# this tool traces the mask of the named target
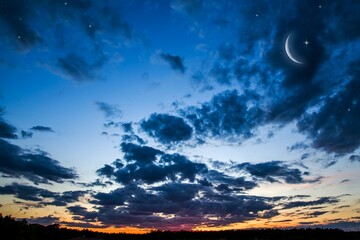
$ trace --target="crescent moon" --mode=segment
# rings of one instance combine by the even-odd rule
[[[285,50],[288,57],[294,62],[298,64],[302,64],[304,63],[298,60],[291,54],[289,46],[289,41],[291,34],[289,34],[286,40],[285,45]]]

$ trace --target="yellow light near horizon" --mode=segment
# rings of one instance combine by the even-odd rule
[[[114,228],[116,227],[110,227],[106,228],[86,228],[87,229],[95,232],[112,233],[117,233],[134,234],[145,234],[155,230],[156,229],[144,228],[126,227]],[[76,227],[70,227],[63,225],[62,226],[62,227],[70,229],[78,230],[82,230],[85,228]]]

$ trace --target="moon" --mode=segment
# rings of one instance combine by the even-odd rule
[[[295,58],[291,53],[289,46],[289,40],[291,36],[291,34],[289,34],[286,40],[285,45],[285,50],[288,57],[294,62],[298,64],[302,64],[304,63],[300,61]]]

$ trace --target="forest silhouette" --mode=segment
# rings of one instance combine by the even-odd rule
[[[24,220],[17,220],[10,216],[3,217],[0,213],[0,239],[25,240],[102,240],[191,240],[351,240],[356,240],[360,239],[360,232],[348,232],[338,229],[309,229],[267,229],[245,230],[208,231],[183,231],[175,232],[158,230],[145,234],[106,233],[96,232],[87,229],[79,230],[64,228],[57,224],[45,226],[38,224],[31,224]]]

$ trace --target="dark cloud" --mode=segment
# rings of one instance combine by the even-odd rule
[[[108,227],[107,225],[103,225],[93,224],[89,222],[82,222],[64,221],[60,221],[59,223],[68,227],[80,228],[85,229],[100,229]],[[80,219],[73,219],[76,220],[82,220]]]
[[[109,178],[114,174],[114,172],[115,168],[109,165],[105,164],[104,167],[101,168],[96,171],[97,174],[101,176],[105,176]]]
[[[146,143],[142,138],[135,134],[125,134],[121,136],[121,140],[124,142],[128,142],[142,145]]]
[[[97,179],[93,182],[88,183],[78,182],[72,182],[72,184],[77,185],[83,187],[103,187],[103,188],[113,185],[113,182],[111,181],[104,181],[101,179]]]
[[[33,11],[36,10],[31,8],[28,9],[26,8],[27,2],[22,0],[18,1],[12,1],[0,0],[0,26],[2,26],[7,34],[11,37],[10,41],[14,43],[20,50],[28,49],[41,42],[41,39],[38,33],[29,23],[29,18],[31,18],[34,13]]]
[[[83,82],[97,80],[99,71],[108,57],[107,51],[109,48],[118,50],[123,43],[141,42],[139,37],[137,37],[132,28],[122,17],[122,4],[117,2],[78,1],[67,1],[67,4],[60,1],[53,2],[41,1],[23,1],[11,2],[0,0],[0,15],[1,39],[5,47],[31,51],[40,48],[45,48],[51,50],[45,54],[46,60],[40,60],[44,66],[53,72],[64,74],[76,82]],[[103,36],[106,36],[107,41],[101,41]],[[68,36],[67,32],[74,33]],[[82,45],[78,44],[80,38]]]
[[[148,120],[143,120],[140,124],[142,130],[152,137],[156,138],[160,142],[164,144],[169,144],[189,140],[192,136],[192,128],[185,122],[183,118],[166,114],[157,114],[155,113],[150,116]]]
[[[115,118],[120,117],[122,116],[122,112],[116,105],[112,105],[104,102],[97,102],[95,103],[99,110],[104,113],[105,117],[108,118]]]
[[[133,131],[132,123],[130,122],[125,122],[121,124],[121,128],[122,127],[124,132],[127,133],[132,133]]]
[[[209,184],[209,183],[213,186],[214,186],[221,192],[223,191],[228,192],[235,191],[243,191],[252,189],[256,187],[257,183],[252,181],[248,181],[243,177],[232,177],[221,172],[215,170],[211,170],[204,174],[205,180],[204,184],[205,183]]]
[[[263,179],[270,182],[276,182],[280,180],[280,179],[289,184],[297,184],[310,182],[319,181],[319,179],[311,180],[306,180],[302,177],[307,174],[302,172],[298,169],[289,167],[288,165],[281,161],[272,161],[268,162],[255,164],[247,163],[238,164],[235,167],[240,170],[245,170],[253,176],[257,178]]]
[[[76,206],[68,206],[67,209],[73,216],[72,218],[75,220],[80,221],[86,222],[88,223],[97,221],[94,219],[96,218],[98,214],[95,212],[88,211],[86,208],[79,205],[74,205]]]
[[[339,202],[339,199],[335,197],[321,197],[316,200],[310,201],[298,201],[286,203],[284,205],[284,209],[296,208],[301,207],[313,206],[320,205],[325,205],[334,204]]]
[[[54,192],[44,189],[32,186],[19,184],[17,183],[11,183],[13,184],[0,187],[0,195],[14,195],[16,198],[29,201],[35,201],[41,204],[45,205],[62,206],[66,206],[71,203],[77,202],[80,197],[84,196],[88,191],[66,191],[62,193],[58,193]]]
[[[52,215],[47,215],[49,216],[39,217],[34,217],[26,219],[28,223],[33,224],[38,224],[48,226],[46,225],[58,224],[60,222],[60,218]],[[20,220],[22,219],[17,219]]]
[[[325,214],[329,212],[330,211],[314,211],[316,212],[312,212],[308,214],[308,218],[314,218]]]
[[[269,219],[279,215],[281,214],[276,210],[267,210],[269,211],[264,211],[261,216],[262,218]]]
[[[232,77],[231,75],[231,71],[230,67],[217,63],[215,63],[209,73],[219,84],[226,85],[230,85]]]
[[[211,137],[231,140],[232,139],[246,139],[254,136],[256,128],[262,125],[264,122],[265,113],[258,106],[254,105],[257,98],[256,94],[249,92],[243,95],[239,94],[235,89],[231,91],[226,91],[214,96],[209,102],[204,103],[199,107],[190,107],[181,111],[182,115],[191,122],[197,135],[204,138]]]
[[[124,157],[126,161],[131,162],[131,161],[135,161],[141,164],[151,163],[156,161],[156,156],[161,154],[162,156],[163,152],[154,148],[146,146],[142,146],[130,143],[121,143],[121,148],[124,153]]]
[[[160,197],[164,197],[166,200],[177,203],[184,203],[184,202],[192,200],[197,194],[201,188],[202,187],[196,184],[186,184],[176,183],[172,183],[170,184],[165,184],[161,186],[152,188],[152,190],[158,191],[160,193]]]
[[[296,142],[296,143],[289,147],[288,148],[289,151],[300,150],[304,150],[310,147],[307,144],[303,142]]]
[[[164,61],[168,63],[173,70],[178,71],[181,73],[185,73],[186,69],[183,63],[183,59],[180,57],[176,55],[167,54],[165,53],[161,53],[160,56]]]
[[[21,133],[21,135],[23,139],[30,138],[34,135],[33,134],[32,132],[22,130]]]
[[[256,90],[258,96],[254,99],[254,95],[246,93],[242,101],[244,105],[259,113],[254,116],[249,116],[239,110],[238,119],[234,119],[234,125],[239,126],[251,122],[250,126],[246,126],[248,133],[237,130],[232,130],[236,136],[252,136],[257,127],[266,124],[273,124],[284,126],[292,122],[298,122],[298,131],[306,135],[312,147],[323,150],[329,153],[350,153],[359,147],[359,133],[355,130],[351,133],[351,126],[355,126],[359,118],[358,109],[359,98],[355,92],[359,89],[359,71],[358,56],[354,53],[359,50],[356,42],[360,37],[360,31],[353,29],[353,24],[360,19],[353,8],[360,4],[354,1],[325,3],[320,9],[319,4],[312,1],[296,1],[289,5],[284,5],[279,1],[275,1],[270,7],[266,1],[243,3],[232,3],[226,16],[232,16],[239,21],[234,21],[239,35],[239,42],[223,41],[215,52],[214,56],[192,74],[198,80],[200,88],[213,85],[211,78],[220,85],[231,86],[249,91]],[[223,129],[220,124],[221,117],[209,113],[213,108],[210,103],[204,103],[202,107],[193,107],[191,112],[187,110],[185,115],[190,120],[198,134],[208,134],[205,136],[220,136],[219,132]],[[205,29],[213,15],[220,15],[213,4],[200,1],[193,3],[186,3],[182,1],[178,1],[171,6],[196,20],[196,25]],[[305,64],[300,65],[293,63],[289,60],[284,51],[285,38],[292,32],[293,50]],[[208,17],[199,17],[206,12],[211,12]],[[224,110],[225,116],[228,112],[220,105],[218,111]],[[311,43],[307,45],[303,44],[306,39]],[[331,126],[336,126],[333,132]],[[227,6],[224,4],[219,8]]]
[[[125,161],[119,159],[109,165],[105,165],[97,171],[98,175],[114,180],[122,184],[124,186],[106,193],[100,192],[94,194],[91,203],[96,205],[96,211],[89,211],[82,207],[68,208],[80,219],[91,221],[99,220],[103,225],[116,226],[134,226],[176,230],[185,229],[189,230],[200,223],[214,225],[225,225],[231,223],[259,218],[270,218],[279,214],[274,208],[275,202],[283,198],[267,198],[255,196],[239,195],[256,187],[258,183],[247,180],[243,177],[235,177],[216,170],[211,170],[204,164],[194,162],[179,154],[169,154],[150,147],[126,143],[121,144]],[[168,219],[168,215],[174,216]]]
[[[125,161],[117,160],[110,165],[106,165],[96,171],[99,176],[105,176],[123,184],[128,184],[134,181],[140,181],[148,184],[152,184],[166,180],[177,181],[189,180],[189,181],[194,182],[197,174],[201,172],[207,171],[206,165],[192,162],[184,156],[177,154],[166,154],[163,152],[150,147],[137,145],[132,143],[122,143],[121,145],[124,155]]]
[[[72,203],[76,202],[88,192],[86,191],[76,190],[78,191],[67,191],[60,193],[62,194],[58,194],[54,197],[54,201],[46,204],[48,204],[58,206],[66,206],[70,203]]]
[[[12,185],[8,185],[6,186],[0,187],[0,194],[3,195],[13,195],[17,198],[25,200],[36,201],[41,201],[45,199],[45,198],[54,197],[54,193],[45,189],[43,189],[31,186],[16,184],[18,183],[13,183]]]
[[[112,127],[116,127],[114,128],[121,127],[122,125],[122,123],[120,122],[108,121],[102,125],[105,125],[103,126],[107,128]]]
[[[94,62],[90,62],[85,59],[85,58],[80,56],[74,53],[70,53],[64,57],[61,57],[58,59],[57,66],[60,69],[68,76],[73,80],[77,82],[83,82],[96,80],[99,78],[96,74],[96,70],[102,67],[104,63],[104,59],[102,58]]]
[[[0,107],[0,138],[13,139],[19,138],[18,137],[16,134],[17,129],[13,126],[6,122],[2,117],[2,114],[3,116],[5,110],[4,109]]]
[[[352,162],[356,162],[356,161],[360,162],[360,155],[351,155],[349,158],[350,161]]]
[[[76,172],[72,169],[61,166],[59,162],[51,158],[47,153],[40,151],[34,152],[30,152],[23,149],[17,146],[0,139],[0,172],[4,173],[10,177],[16,178],[23,177],[35,183],[44,183],[57,182],[61,183],[65,180],[69,180],[77,178]]]
[[[353,63],[349,70],[353,76],[349,83],[344,86],[344,88],[332,96],[324,98],[324,103],[318,111],[312,112],[303,116],[301,120],[297,124],[300,132],[306,133],[312,141],[312,146],[323,150],[330,153],[334,153],[343,154],[350,153],[357,149],[360,145],[360,129],[352,127],[358,124],[360,116],[360,98],[357,90],[360,89],[360,71],[359,64]]]
[[[82,208],[77,209],[77,214],[86,217],[93,214],[92,219],[97,219],[103,224],[117,226],[137,226],[143,228],[147,227],[161,229],[176,230],[185,229],[189,230],[201,223],[215,225],[224,225],[235,222],[254,219],[258,217],[269,218],[278,214],[271,210],[273,206],[270,199],[255,196],[237,195],[229,193],[216,193],[210,188],[194,183],[166,183],[162,185],[145,189],[134,184],[129,184],[108,193],[98,193],[93,196],[96,200],[92,202],[98,205],[97,212],[86,211]],[[216,217],[218,220],[211,220],[210,217]],[[165,217],[172,214],[171,218]]]
[[[35,126],[29,129],[33,131],[44,132],[54,132],[54,131],[51,127],[41,126],[37,125],[39,126]]]

